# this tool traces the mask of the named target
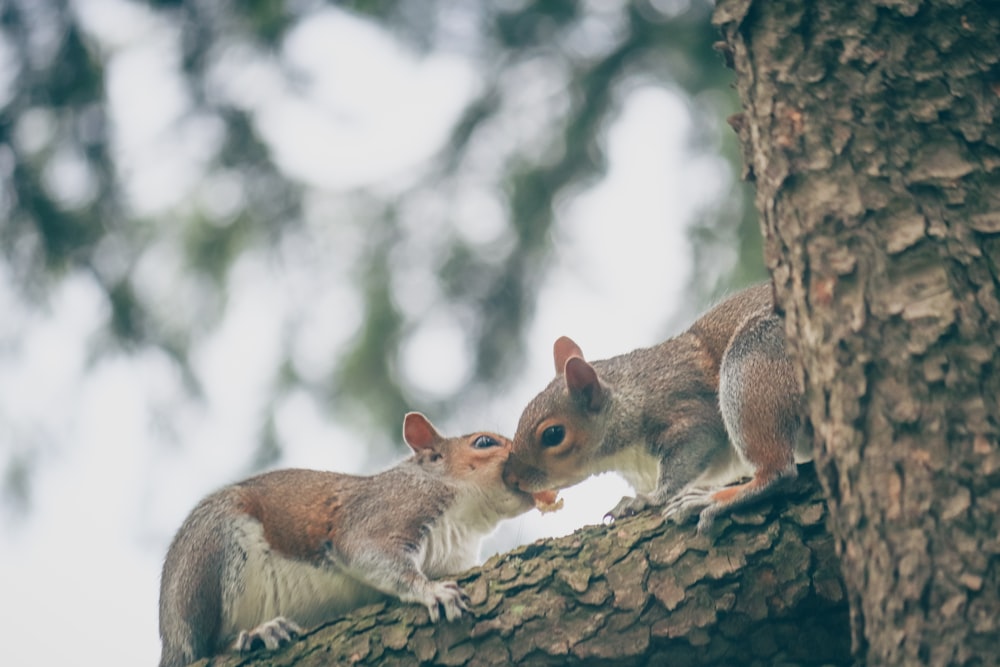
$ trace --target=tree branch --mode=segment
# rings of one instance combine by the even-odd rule
[[[847,604],[833,541],[825,527],[826,507],[810,465],[782,498],[718,520],[712,536],[697,536],[693,524],[676,526],[649,512],[608,527],[590,526],[563,538],[542,540],[496,557],[458,579],[471,598],[472,615],[453,623],[429,624],[425,610],[396,602],[372,605],[310,633],[282,650],[219,658],[201,663],[221,666],[416,665],[424,662],[443,665],[690,664],[849,664],[850,651]]]

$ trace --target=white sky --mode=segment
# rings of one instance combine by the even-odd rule
[[[6,664],[77,664],[81,655],[99,656],[108,664],[155,664],[158,658],[157,605],[160,565],[172,533],[199,497],[243,474],[281,342],[280,317],[295,298],[315,298],[356,308],[356,295],[342,288],[315,295],[298,293],[302,277],[251,257],[240,260],[223,324],[194,357],[205,380],[206,399],[200,408],[176,400],[177,371],[155,352],[114,359],[87,370],[88,345],[106,310],[96,287],[84,279],[69,280],[54,293],[47,316],[28,315],[12,292],[8,276],[0,274],[0,349],[0,423],[44,424],[43,429],[0,432],[0,444],[42,440],[30,516],[0,534],[0,615]],[[467,418],[437,425],[447,432],[493,429],[512,434],[521,408],[552,376],[551,344],[558,335],[571,335],[592,360],[657,342],[681,299],[690,264],[683,226],[709,187],[692,182],[682,161],[689,123],[683,103],[665,91],[642,87],[631,94],[609,136],[610,169],[605,179],[573,201],[559,217],[555,265],[539,294],[536,317],[530,328],[527,369],[516,387]],[[292,173],[322,187],[356,186],[406,172],[432,153],[475,83],[473,67],[455,58],[433,57],[416,63],[377,29],[332,12],[296,34],[291,51],[298,66],[319,76],[317,100],[287,90],[261,66],[249,62],[243,75],[258,78],[261,95],[249,102],[259,107],[283,165]],[[155,212],[198,184],[190,182],[197,141],[211,140],[211,126],[187,126],[180,141],[163,133],[183,107],[168,57],[173,38],[157,21],[118,0],[78,2],[93,28],[118,53],[110,77],[124,163],[128,165],[137,208]],[[279,411],[277,427],[288,448],[281,464],[355,472],[368,465],[358,435],[332,423],[307,396],[292,396]],[[502,527],[505,538],[525,542],[596,522],[629,489],[619,478],[609,475],[564,492],[567,508],[544,518],[533,512]],[[409,355],[410,371],[419,377],[440,374],[445,382],[455,382],[463,370],[443,368],[435,349],[450,349],[447,321],[414,343],[420,354]],[[301,346],[303,354],[318,362],[350,334],[350,317],[343,323],[317,321]],[[171,429],[184,446],[166,449],[156,429]],[[330,62],[365,63],[365,68],[326,68]],[[171,281],[151,268],[150,281]]]

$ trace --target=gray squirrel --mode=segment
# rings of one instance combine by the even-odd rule
[[[788,355],[782,321],[775,312],[771,284],[759,284],[736,293],[701,315],[685,332],[658,345],[589,364],[574,341],[563,336],[554,343],[555,379],[526,406],[519,420],[506,473],[508,481],[528,491],[565,488],[599,472],[618,471],[638,492],[636,496],[623,498],[605,517],[612,520],[655,506],[667,516],[682,518],[699,510],[699,532],[707,531],[718,514],[763,496],[797,475],[796,463],[812,459],[808,444],[801,436],[802,393]],[[747,483],[728,486],[744,477],[752,477]]]
[[[352,609],[388,596],[426,606],[431,620],[456,619],[467,611],[466,596],[456,582],[437,578],[458,573],[476,564],[480,542],[503,519],[553,504],[555,492],[528,494],[504,483],[503,470],[511,449],[511,440],[487,431],[454,438],[443,437],[421,413],[407,413],[402,432],[414,455],[375,476],[360,476],[300,469],[277,470],[226,487],[201,500],[184,522],[169,547],[162,574],[160,600],[161,667],[177,667],[229,649],[244,652],[262,646],[273,649],[295,638],[306,628],[332,620]]]

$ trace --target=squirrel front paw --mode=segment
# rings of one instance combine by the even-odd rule
[[[446,620],[451,621],[456,620],[469,610],[468,605],[468,597],[459,585],[453,581],[437,581],[428,583],[425,596],[422,602],[427,609],[432,622],[436,623],[441,617],[442,609]]]
[[[694,514],[699,514],[698,532],[703,534],[709,531],[718,512],[718,507],[712,495],[719,489],[708,487],[692,487],[684,490],[681,494],[671,499],[663,508],[662,513],[665,518],[678,524],[686,523]]]
[[[650,500],[646,495],[638,494],[635,497],[625,496],[616,504],[616,506],[604,515],[604,519],[605,523],[611,523],[619,519],[632,516],[646,509],[652,505]]]
[[[233,650],[240,653],[247,653],[262,647],[267,649],[272,650],[288,643],[302,634],[303,630],[298,624],[284,617],[279,616],[256,627],[250,631],[245,630],[240,633],[233,645]]]

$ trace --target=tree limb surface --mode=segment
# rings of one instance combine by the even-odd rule
[[[848,608],[834,543],[825,526],[827,509],[811,466],[805,466],[800,477],[781,498],[717,520],[711,535],[697,535],[694,524],[666,523],[653,511],[606,526],[589,526],[563,538],[542,540],[495,557],[457,579],[471,597],[471,613],[460,621],[431,625],[424,609],[391,601],[369,606],[315,630],[279,651],[223,656],[197,663],[205,667],[357,665],[646,665],[794,665],[847,664],[851,661]]]
[[[777,309],[784,314],[789,352],[801,372],[817,470],[825,487],[849,597],[856,660],[870,665],[997,665],[1000,655],[1000,369],[1000,12],[996,3],[977,0],[860,0],[836,2],[719,0],[713,18],[725,38],[719,47],[734,66],[743,111],[732,119],[743,146],[746,174],[754,180]]]

